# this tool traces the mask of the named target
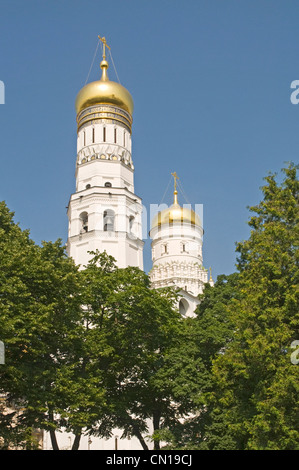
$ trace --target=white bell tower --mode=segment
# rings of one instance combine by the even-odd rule
[[[68,255],[79,265],[84,267],[90,258],[89,252],[97,249],[101,252],[105,251],[114,257],[119,268],[130,266],[135,266],[143,269],[142,212],[141,200],[134,192],[134,168],[132,158],[132,124],[133,100],[128,90],[118,83],[109,80],[107,72],[108,64],[106,60],[105,49],[107,45],[105,38],[99,38],[103,43],[103,59],[101,63],[102,75],[100,80],[89,83],[80,90],[76,98],[77,128],[76,192],[71,195],[68,207],[68,216],[69,222],[67,248]]]
[[[151,284],[153,288],[174,287],[179,289],[179,310],[183,316],[192,316],[195,309],[199,302],[198,295],[203,293],[204,284],[208,282],[208,272],[203,266],[202,248],[203,240],[203,231],[202,222],[198,214],[189,207],[181,207],[178,202],[176,185],[178,177],[174,172],[174,203],[169,207],[159,212],[154,218],[151,225],[150,235],[152,239],[152,256],[153,266],[150,272]],[[213,285],[212,277],[210,276],[209,284]]]

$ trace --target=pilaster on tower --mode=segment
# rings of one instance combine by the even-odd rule
[[[118,267],[136,266],[143,270],[143,248],[141,218],[142,208],[141,200],[134,192],[134,167],[132,157],[132,126],[133,100],[127,89],[120,84],[109,80],[108,73],[108,64],[105,53],[105,47],[109,47],[104,41],[103,58],[100,65],[103,73],[100,80],[89,83],[80,90],[76,98],[77,130],[76,192],[71,196],[68,208],[69,227],[67,247],[68,253],[80,266],[86,265],[90,257],[88,251],[105,251],[116,259]]]

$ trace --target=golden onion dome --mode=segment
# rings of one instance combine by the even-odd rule
[[[76,98],[75,107],[78,115],[82,110],[91,106],[100,105],[110,105],[118,107],[126,111],[132,116],[134,106],[132,97],[128,90],[120,84],[109,80],[107,71],[108,67],[108,63],[104,57],[101,63],[102,75],[101,79],[97,81],[91,82],[84,86],[79,92]]]
[[[170,225],[174,223],[189,224],[201,227],[202,225],[200,218],[196,212],[191,209],[184,208],[180,206],[177,200],[177,191],[174,191],[174,203],[168,208],[161,211],[157,213],[153,219],[151,226],[151,230],[156,227],[159,227],[163,225]]]

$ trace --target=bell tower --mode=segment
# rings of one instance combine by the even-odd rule
[[[174,180],[174,185],[173,204],[169,207],[159,212],[153,219],[151,224],[150,235],[152,239],[152,260],[153,264],[150,274],[151,284],[153,288],[172,287],[179,289],[179,310],[183,316],[192,316],[195,309],[199,302],[198,295],[203,293],[204,284],[208,282],[208,273],[203,264],[202,248],[203,242],[203,230],[202,221],[198,214],[190,207],[183,207],[178,203],[177,182],[178,177],[176,172],[172,173]],[[213,285],[212,277],[210,276],[209,284]]]
[[[77,131],[76,191],[71,196],[68,207],[68,232],[67,251],[77,264],[82,266],[86,265],[90,257],[88,251],[105,251],[116,259],[116,263],[119,268],[130,266],[136,266],[143,270],[142,211],[141,199],[134,192],[134,167],[132,157],[132,126],[133,100],[127,89],[120,84],[109,80],[108,73],[108,63],[106,59],[106,48],[110,49],[105,38],[99,37],[103,44],[103,57],[100,65],[102,72],[101,79],[87,84],[79,92],[76,99]]]

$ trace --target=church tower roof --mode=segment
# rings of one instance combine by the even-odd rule
[[[77,114],[86,108],[97,105],[111,105],[122,109],[132,116],[134,107],[132,96],[126,88],[119,83],[109,80],[107,69],[109,65],[106,59],[105,47],[110,48],[107,44],[105,38],[98,37],[103,43],[103,59],[101,62],[100,66],[102,70],[102,76],[100,80],[91,82],[84,86],[79,92],[76,98],[75,106]]]
[[[177,189],[177,180],[178,178],[176,173],[171,173],[174,177],[174,199],[173,203],[170,207],[163,210],[157,213],[153,219],[151,226],[151,230],[156,227],[160,227],[162,225],[170,225],[174,223],[186,223],[197,226],[201,227],[202,223],[199,216],[194,210],[187,208],[181,207],[178,202]]]

